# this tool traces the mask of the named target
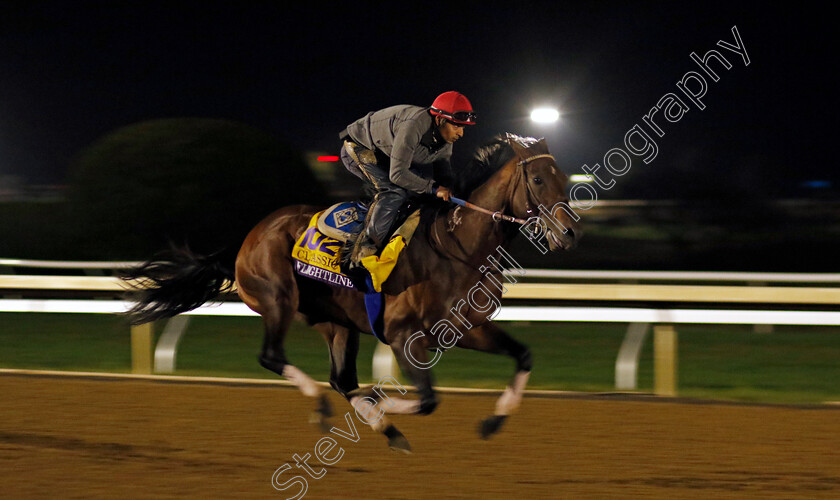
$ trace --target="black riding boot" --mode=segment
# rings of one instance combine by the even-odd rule
[[[405,191],[398,188],[380,191],[376,196],[372,205],[366,216],[365,227],[356,242],[351,257],[351,265],[359,263],[363,257],[377,254],[385,245],[395,222],[400,214],[399,210],[405,202]]]

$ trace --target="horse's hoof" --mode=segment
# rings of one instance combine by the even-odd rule
[[[327,417],[317,411],[315,411],[310,414],[309,423],[312,424],[318,425],[320,429],[323,434],[328,434],[332,426],[329,422]]]
[[[507,416],[503,415],[496,415],[483,419],[479,425],[479,432],[481,439],[485,440],[500,430]]]
[[[319,398],[319,401],[315,411],[314,410],[310,416],[309,421],[312,424],[317,424],[320,428],[322,433],[327,434],[329,433],[332,426],[327,419],[333,415],[331,404],[326,396],[322,394]]]
[[[316,412],[320,413],[326,418],[332,417],[333,415],[332,407],[329,400],[325,394],[321,394],[319,397],[318,407],[316,408]]]
[[[435,411],[435,410],[438,405],[438,398],[433,394],[429,396],[425,396],[421,398],[417,412],[420,415],[428,415]]]
[[[402,433],[392,425],[389,425],[383,432],[388,439],[388,443],[389,447],[392,451],[399,452],[406,454],[411,454],[412,450],[408,441]]]

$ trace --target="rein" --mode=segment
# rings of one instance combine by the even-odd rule
[[[526,224],[526,220],[503,214],[501,211],[492,211],[453,196],[450,196],[450,201],[456,204],[491,216],[495,222],[502,220],[517,223],[521,225]]]

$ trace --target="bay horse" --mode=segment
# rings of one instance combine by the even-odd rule
[[[481,264],[500,247],[505,248],[520,231],[510,220],[538,222],[551,251],[573,248],[582,234],[576,217],[555,207],[569,204],[565,192],[567,180],[550,154],[545,141],[507,134],[478,149],[474,157],[459,174],[460,188],[455,193],[466,193],[467,201],[485,212],[440,203],[424,210],[417,230],[382,288],[385,303],[384,335],[403,371],[416,386],[419,400],[388,399],[387,413],[432,414],[438,403],[426,352],[453,346],[432,335],[412,336],[415,332],[430,331],[439,320],[456,316],[465,329],[454,346],[513,357],[517,366],[514,377],[497,402],[495,414],[479,423],[479,433],[485,439],[499,430],[507,415],[518,407],[532,366],[531,352],[471,304],[455,304],[477,284],[483,284],[500,300],[502,273]],[[265,333],[259,361],[262,366],[294,383],[304,395],[317,400],[315,415],[323,426],[331,413],[329,402],[313,379],[289,362],[284,351],[284,338],[296,312],[324,336],[331,359],[330,385],[358,411],[360,402],[373,395],[369,389],[359,389],[356,366],[360,333],[372,333],[360,291],[332,286],[296,274],[290,250],[315,214],[325,207],[298,205],[277,210],[253,228],[238,251],[234,268],[219,255],[199,256],[187,250],[169,251],[125,273],[124,277],[139,280],[144,286],[133,295],[132,323],[139,324],[176,315],[214,299],[235,279],[237,293],[243,302],[262,317]],[[369,425],[386,436],[392,450],[411,451],[407,439],[385,417]],[[554,226],[545,220],[548,206],[554,211]],[[557,230],[558,220],[565,230]]]

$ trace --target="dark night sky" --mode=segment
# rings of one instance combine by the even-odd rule
[[[31,182],[63,182],[71,159],[80,150],[113,129],[147,119],[192,116],[232,119],[258,127],[302,148],[337,152],[337,132],[365,112],[398,103],[428,105],[439,92],[456,88],[468,96],[479,114],[479,124],[469,130],[463,151],[501,131],[544,136],[568,173],[580,173],[580,165],[598,163],[609,149],[620,145],[626,132],[667,92],[678,92],[675,83],[688,71],[697,69],[688,54],[716,49],[732,56],[733,69],[721,72],[721,81],[709,83],[704,112],[693,108],[658,141],[659,155],[649,166],[634,165],[627,179],[644,169],[657,173],[676,168],[694,175],[737,172],[740,180],[775,179],[787,185],[810,179],[837,180],[836,168],[828,163],[836,121],[833,111],[835,79],[829,76],[836,27],[829,27],[826,14],[802,7],[768,8],[766,4],[693,2],[680,6],[667,2],[501,2],[392,4],[385,6],[361,3],[321,4],[314,2],[226,4],[211,2],[129,2],[89,3],[51,2],[3,3],[0,18],[0,175],[19,175]],[[526,120],[530,107],[543,102],[557,105],[565,115],[558,127],[540,129]],[[731,26],[737,26],[752,63],[747,68],[736,54],[715,47],[718,40],[733,41]]]

